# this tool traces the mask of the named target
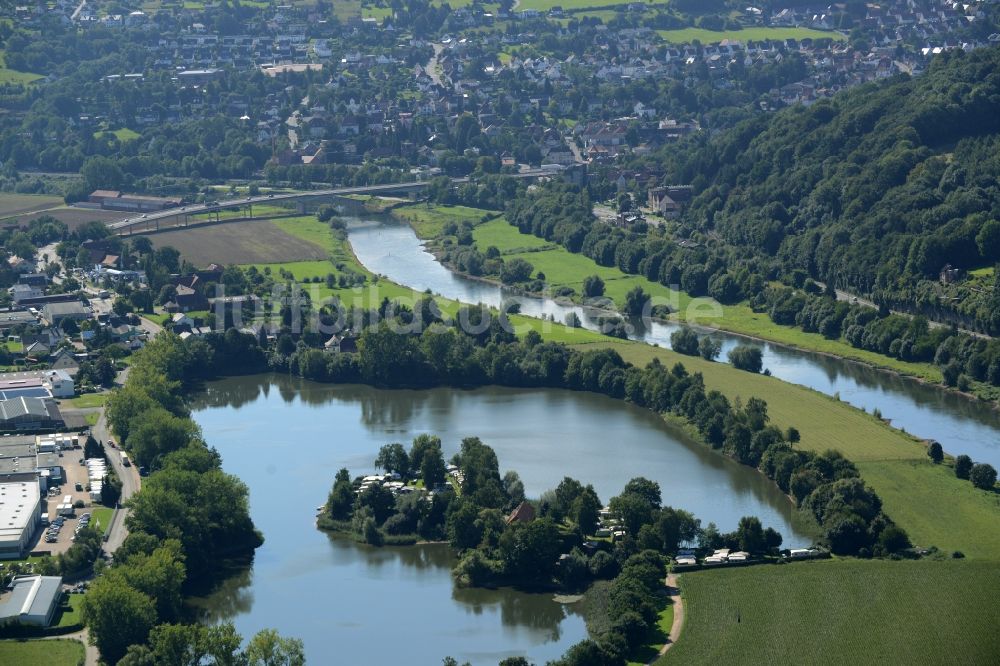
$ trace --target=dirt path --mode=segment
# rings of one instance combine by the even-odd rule
[[[99,653],[96,647],[89,643],[89,638],[86,628],[78,632],[57,636],[44,637],[42,640],[75,640],[81,642],[85,648],[85,666],[98,666],[99,662]]]
[[[672,623],[667,642],[663,646],[656,657],[650,661],[648,666],[653,664],[669,650],[679,637],[682,627],[684,619],[684,608],[676,575],[671,572],[666,579],[666,586],[673,605],[673,616]]]

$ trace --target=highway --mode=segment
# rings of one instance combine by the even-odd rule
[[[183,206],[134,216],[108,225],[109,229],[118,233],[129,232],[134,228],[178,217],[209,213],[230,208],[321,197],[340,196],[355,194],[374,194],[423,189],[430,185],[430,180],[409,182],[336,188],[288,193],[258,195]],[[563,169],[528,169],[509,176],[516,178],[533,178],[559,175]],[[450,179],[452,184],[457,185],[467,183],[471,180],[466,177]]]

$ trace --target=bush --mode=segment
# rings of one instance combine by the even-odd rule
[[[932,441],[928,447],[928,455],[935,464],[941,463],[943,459],[943,450],[940,443],[936,441]]]
[[[963,454],[956,457],[955,468],[955,474],[958,479],[969,479],[973,464],[972,459],[967,455]]]
[[[997,478],[997,471],[993,466],[985,463],[981,463],[973,466],[969,475],[969,479],[976,488],[987,490],[992,490],[996,484]]]
[[[759,373],[762,368],[762,352],[760,348],[749,345],[740,345],[729,352],[728,358],[733,366],[739,369],[755,373]]]
[[[584,279],[583,286],[584,295],[588,297],[598,297],[604,295],[605,285],[602,279],[595,274]]]
[[[694,356],[699,354],[699,341],[696,333],[689,327],[683,326],[671,334],[671,348],[678,353],[688,355]]]

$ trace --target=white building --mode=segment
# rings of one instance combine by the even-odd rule
[[[48,388],[52,396],[56,398],[72,398],[75,394],[75,384],[73,379],[66,370],[46,370],[43,379],[43,385]]]
[[[37,478],[0,483],[0,559],[19,559],[29,552],[33,538],[40,522],[40,493]]]
[[[12,582],[10,592],[0,597],[0,624],[14,622],[45,627],[50,625],[62,596],[62,578],[58,576],[36,576],[17,576]]]

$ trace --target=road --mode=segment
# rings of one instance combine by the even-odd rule
[[[139,227],[163,220],[256,204],[263,204],[321,197],[340,196],[351,194],[375,194],[405,190],[423,190],[431,184],[426,181],[407,182],[374,185],[334,188],[290,193],[259,195],[184,206],[145,214],[139,217],[134,217],[109,224],[108,228],[119,233],[128,231],[134,227]],[[514,178],[531,178],[558,176],[562,169],[528,169],[515,174],[509,174]],[[465,177],[451,179],[451,184],[458,185],[468,183],[470,179]]]
[[[112,448],[107,444],[112,437],[106,421],[105,409],[102,408],[98,420],[91,430],[92,436],[105,444],[106,456],[115,472],[122,483],[122,490],[120,504],[121,506],[141,488],[141,479],[135,466],[125,467],[122,463],[119,448]],[[127,535],[125,520],[128,514],[128,509],[122,506],[115,513],[109,533],[103,548],[106,553],[113,553],[121,546]],[[116,379],[116,384],[123,385],[128,378],[129,367],[121,371]],[[148,322],[153,326],[159,328],[154,322]]]
[[[79,15],[85,7],[87,3],[86,0],[81,0],[79,4],[73,13],[70,17],[72,21],[76,21]]]
[[[840,301],[848,302],[861,305],[875,309],[879,308],[873,301],[849,292],[844,291],[840,289],[835,289],[836,299]],[[962,333],[970,336],[988,340],[993,338],[986,334],[958,327],[958,330]],[[928,326],[931,328],[952,328],[951,324],[944,322],[928,320]],[[913,318],[913,314],[905,311],[890,309],[890,313]],[[821,289],[826,290],[826,285],[820,281],[816,283]]]
[[[425,66],[425,70],[428,74],[434,84],[442,88],[446,87],[441,77],[441,73],[442,69],[440,64],[439,57],[444,49],[443,44],[432,44],[433,54]]]

